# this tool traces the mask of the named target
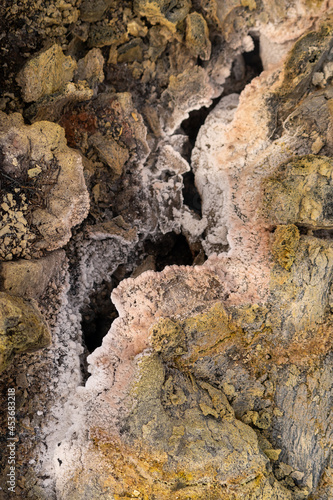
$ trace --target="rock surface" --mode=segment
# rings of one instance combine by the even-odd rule
[[[46,95],[51,94],[60,89],[66,83],[72,79],[77,65],[75,61],[69,56],[65,57],[61,49],[58,45],[54,45],[49,49],[39,55],[27,63],[17,77],[17,83],[21,86],[23,99],[27,102],[36,101]]]
[[[22,115],[16,114],[8,116],[2,113],[1,120],[0,142],[3,161],[2,166],[1,179],[4,186],[1,205],[2,215],[0,234],[1,238],[0,248],[1,256],[4,260],[12,260],[14,256],[27,258],[40,255],[41,249],[54,250],[67,243],[71,235],[71,228],[82,221],[88,213],[89,205],[89,198],[84,181],[82,163],[80,155],[67,147],[64,132],[59,126],[50,122],[37,122],[30,126],[25,126]]]
[[[9,30],[0,25],[4,51],[0,56],[4,94],[1,99],[0,134],[0,285],[3,304],[1,430],[7,432],[7,387],[17,390],[16,482],[14,495],[7,488],[8,455],[0,456],[2,497],[76,500],[104,498],[254,500],[330,499],[332,495],[332,314],[333,302],[332,117],[333,39],[331,7],[325,2],[189,1],[144,0],[83,2],[55,0],[29,5],[5,1],[4,11]],[[51,340],[43,318],[49,325],[53,344],[37,353],[23,354],[46,346]]]
[[[1,292],[0,297],[0,369],[1,373],[9,364],[16,353],[32,352],[50,345],[51,337],[48,329],[34,301],[30,301]]]

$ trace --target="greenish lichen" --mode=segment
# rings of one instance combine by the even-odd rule
[[[185,344],[186,341],[184,332],[182,328],[181,324],[168,318],[161,318],[152,328],[150,331],[151,337],[151,342],[156,352],[161,353],[164,359],[170,359],[182,354],[186,351]]]
[[[300,236],[299,229],[293,224],[287,225],[278,225],[274,234],[274,239],[272,247],[272,252],[273,256],[278,263],[285,269],[289,271],[296,257],[296,252],[298,247]]]
[[[333,228],[333,205],[332,201],[333,189],[331,182],[333,171],[333,162],[332,158],[310,155],[296,157],[279,167],[275,174],[264,182],[264,210],[268,219],[278,224],[299,224],[314,229]]]

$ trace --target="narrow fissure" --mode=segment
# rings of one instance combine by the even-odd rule
[[[319,239],[328,240],[333,240],[333,229],[325,229],[323,228],[319,229],[315,229],[302,225],[295,224],[298,228],[301,235],[305,235],[312,236]]]
[[[188,172],[183,175],[183,182],[184,186],[182,191],[183,199],[183,203],[201,217],[202,215],[201,202],[201,198],[199,193],[195,185],[195,176],[192,170]]]
[[[118,316],[117,311],[110,297],[112,289],[117,285],[113,280],[110,282],[104,282],[95,290],[90,294],[89,303],[85,305],[81,312],[82,316],[82,329],[83,339],[86,347],[89,352],[90,353],[102,344],[102,340],[109,330],[112,323]]]
[[[248,83],[254,78],[260,75],[263,70],[263,65],[260,56],[260,46],[258,37],[252,36],[254,44],[254,49],[250,52],[245,52],[237,56],[234,61],[231,72],[224,85],[223,93],[212,102],[211,106],[207,107],[203,107],[198,110],[194,110],[189,113],[189,117],[183,121],[180,127],[181,131],[187,135],[189,142],[189,148],[186,159],[191,166],[191,154],[196,142],[197,137],[200,129],[207,117],[220,101],[224,97],[233,93],[240,94]],[[195,177],[192,170],[183,174],[183,198],[184,204],[197,214],[202,216],[201,203],[201,199],[198,191],[195,185]]]

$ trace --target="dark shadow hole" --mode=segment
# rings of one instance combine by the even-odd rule
[[[187,206],[201,217],[202,216],[201,203],[201,198],[197,189],[195,185],[195,180],[193,171],[188,171],[183,176],[183,182],[184,186],[182,191],[184,204]]]
[[[297,223],[297,226],[301,235],[305,235],[312,236],[319,239],[328,240],[330,241],[333,240],[333,229],[313,229],[309,227],[302,225],[298,225]]]
[[[86,348],[89,353],[93,352],[96,348],[100,346],[104,337],[110,329],[112,323],[118,316],[117,310],[112,302],[110,297],[112,289],[119,283],[104,282],[95,290],[90,294],[89,300],[89,304],[85,305],[81,312],[82,316],[82,323],[81,321],[83,340]]]
[[[257,76],[263,71],[263,67],[262,62],[260,55],[260,46],[259,37],[253,36],[252,36],[254,43],[254,47],[253,51],[243,53],[243,55],[247,70],[250,73],[254,73],[256,77]]]
[[[239,54],[235,59],[233,63],[230,76],[227,79],[224,85],[224,90],[220,98],[233,93],[241,93],[249,82],[250,83],[252,79],[260,75],[263,70],[263,66],[260,55],[260,47],[259,38],[255,36],[252,36],[254,44],[254,48],[252,51]]]
[[[197,110],[194,110],[189,113],[189,117],[182,122],[181,127],[184,133],[188,136],[191,147],[193,149],[199,131],[201,127],[204,123],[207,117],[212,110],[217,104],[220,100],[221,97],[219,97],[215,99],[214,98],[212,104],[208,107],[203,107]]]
[[[147,240],[144,245],[145,254],[146,253],[155,257],[155,267],[156,271],[162,271],[166,266],[177,265],[193,265],[195,259],[199,253],[199,249],[191,249],[184,235],[171,232],[164,235],[157,240],[153,241],[151,240]]]

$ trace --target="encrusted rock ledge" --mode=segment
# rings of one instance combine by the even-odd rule
[[[333,498],[332,463],[332,409],[333,137],[333,28],[329,2],[241,2],[139,0],[122,2],[101,0],[97,3],[55,0],[24,9],[19,1],[5,7],[8,24],[17,28],[11,39],[4,31],[4,48],[11,54],[11,42],[17,50],[16,62],[2,63],[5,92],[0,104],[0,259],[0,356],[3,436],[8,430],[6,399],[8,388],[16,389],[16,493],[7,490],[8,456],[3,452],[0,497],[46,500],[124,499],[327,500]],[[25,29],[30,52],[24,53],[18,42]]]

